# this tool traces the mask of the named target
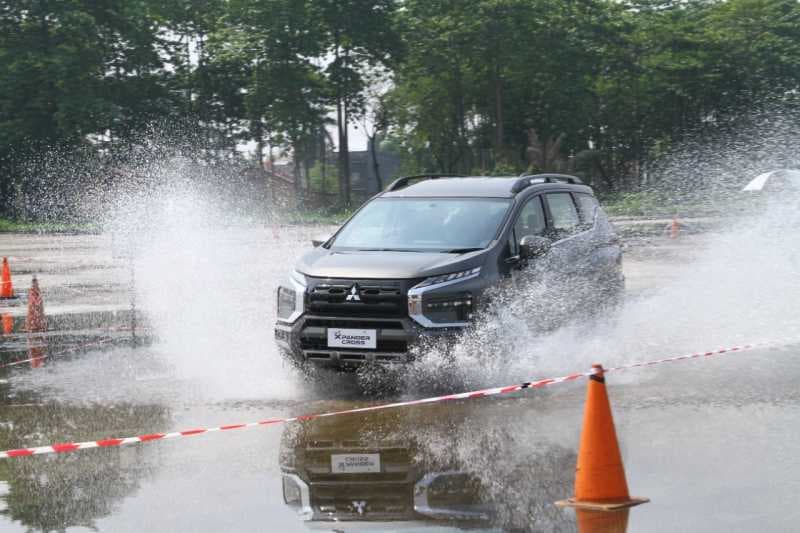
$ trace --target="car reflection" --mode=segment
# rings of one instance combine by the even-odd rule
[[[559,494],[570,493],[575,457],[574,452],[551,444],[541,448],[522,431],[509,431],[471,418],[476,414],[461,406],[453,406],[449,409],[429,406],[416,413],[382,413],[308,420],[285,428],[282,436],[280,456],[284,503],[294,509],[301,520],[312,522],[385,521],[439,522],[443,526],[524,529],[532,527],[556,527],[560,531],[574,530],[575,526],[571,517],[560,512],[553,504]]]
[[[455,521],[488,521],[491,517],[491,508],[480,500],[483,492],[479,477],[452,468],[446,461],[433,459],[422,447],[414,435],[399,436],[388,430],[400,429],[397,424],[383,425],[379,431],[367,430],[355,420],[337,421],[319,419],[287,428],[283,434],[281,450],[281,465],[284,502],[295,509],[301,519],[311,521],[336,521],[365,520],[380,521],[437,519]]]

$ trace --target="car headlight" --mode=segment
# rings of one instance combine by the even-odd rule
[[[313,516],[313,510],[310,504],[310,493],[309,486],[295,474],[283,473],[282,478],[283,497],[285,504],[297,511],[302,520],[310,520]]]
[[[454,273],[431,277],[426,279],[414,287],[413,289],[418,289],[446,284],[453,282],[461,281],[465,279],[470,279],[480,274],[481,267],[471,269]]]
[[[287,287],[280,286],[277,290],[277,316],[282,319],[286,320],[296,311],[297,303],[297,295],[295,290]]]
[[[409,316],[418,323],[426,327],[456,327],[465,326],[472,317],[474,300],[473,295],[467,291],[437,293],[432,291],[477,277],[482,269],[478,267],[463,271],[429,278],[410,289],[408,295],[408,306]]]
[[[444,324],[463,323],[468,321],[472,318],[473,308],[473,298],[471,293],[466,292],[453,295],[449,295],[442,297],[436,297],[429,299],[424,299],[422,305],[422,314],[435,324]]]
[[[280,285],[277,289],[276,313],[278,318],[284,322],[293,323],[301,316],[304,311],[304,301],[305,291],[307,284],[304,276],[296,271],[291,274],[288,284]]]

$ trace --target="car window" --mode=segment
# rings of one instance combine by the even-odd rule
[[[517,241],[521,240],[523,236],[536,235],[543,235],[546,225],[545,217],[540,195],[536,196],[528,201],[520,211],[514,227],[515,237]]]
[[[588,226],[594,225],[595,216],[599,204],[596,198],[591,195],[583,193],[579,193],[575,195],[578,205],[579,212],[582,224]]]
[[[577,210],[570,193],[547,193],[546,197],[551,217],[552,227],[560,237],[574,231],[580,222]]]

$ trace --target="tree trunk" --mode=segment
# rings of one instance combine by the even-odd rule
[[[383,190],[383,182],[380,173],[380,169],[377,156],[377,150],[376,139],[377,135],[373,135],[368,138],[368,146],[372,161],[373,169],[377,186],[379,192]]]
[[[338,94],[336,103],[337,111],[338,154],[338,158],[337,162],[338,166],[339,182],[339,201],[343,208],[348,204],[348,196],[347,163],[347,151],[346,147],[347,143],[345,137],[346,125],[344,125],[344,114],[342,97]]]
[[[327,150],[325,134],[324,127],[320,130],[320,148],[319,159],[321,163],[321,190],[323,197],[327,198],[327,159],[326,154]]]
[[[253,135],[256,140],[256,159],[258,167],[263,170],[264,166],[264,146],[263,125],[260,120],[254,120],[252,124],[252,129]]]
[[[293,175],[294,185],[297,202],[297,207],[300,209],[304,207],[304,196],[302,184],[299,151],[296,141],[293,145]]]
[[[343,105],[343,116],[344,120],[343,131],[343,143],[340,147],[340,154],[343,154],[343,164],[344,172],[343,176],[345,184],[345,207],[350,207],[351,203],[351,190],[352,186],[351,179],[351,171],[349,153],[349,137],[348,130],[349,118],[347,100],[344,98]]]
[[[495,76],[495,118],[496,122],[495,127],[495,150],[497,155],[497,159],[505,163],[504,140],[504,126],[503,103],[503,84],[499,72],[499,67],[496,67]]]

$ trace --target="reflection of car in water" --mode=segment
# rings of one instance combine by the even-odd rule
[[[553,264],[557,274],[576,282],[595,298],[617,300],[625,289],[618,240],[591,189],[574,176],[543,174],[519,177],[447,177],[425,176],[399,179],[357,211],[330,239],[321,243],[299,261],[288,282],[278,288],[275,338],[285,355],[294,362],[351,369],[367,363],[408,362],[414,346],[426,339],[452,338],[470,326],[492,299],[490,289],[536,278],[544,256],[559,258]],[[535,312],[534,320],[551,318],[561,303]]]
[[[483,522],[490,518],[489,507],[481,503],[481,483],[478,478],[424,458],[414,438],[404,438],[399,435],[379,435],[361,431],[355,426],[338,420],[336,424],[323,420],[287,428],[283,435],[281,447],[281,464],[284,502],[296,509],[301,519],[309,521],[398,521],[443,520],[462,522]]]
[[[576,456],[574,450],[561,446],[546,434],[550,422],[543,422],[532,401],[488,401],[480,402],[432,404],[418,410],[395,410],[309,420],[286,426],[281,440],[280,455],[284,499],[312,529],[325,529],[327,522],[337,522],[336,528],[344,530],[379,527],[407,531],[432,527],[442,531],[457,528],[497,529],[519,531],[574,531],[573,515],[563,511],[552,503],[571,492]]]

